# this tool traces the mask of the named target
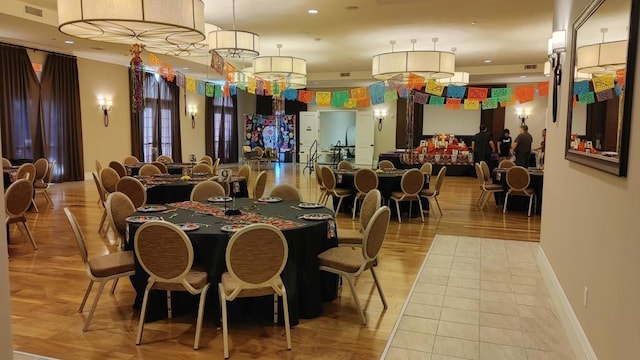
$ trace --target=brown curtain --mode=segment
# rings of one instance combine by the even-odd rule
[[[80,98],[78,76],[77,59],[73,57],[51,53],[47,55],[43,69],[41,81],[41,94],[43,114],[44,131],[46,135],[46,152],[50,160],[55,160],[57,164],[54,174],[54,181],[78,181],[84,179],[84,166]]]
[[[175,81],[161,81],[161,98],[165,99],[171,113],[170,125],[171,129],[171,157],[176,162],[182,162],[181,132],[180,123],[181,118],[180,115],[180,90]]]
[[[45,155],[45,151],[42,121],[40,94],[40,85],[25,48],[0,43],[0,124],[2,136],[2,152],[4,157],[15,159],[36,159]]]
[[[220,158],[221,162],[232,163],[238,162],[238,132],[237,109],[237,95],[229,97],[211,98],[207,97],[205,103],[205,132],[206,154],[215,158]]]

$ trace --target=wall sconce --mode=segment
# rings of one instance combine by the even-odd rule
[[[557,121],[558,101],[559,88],[561,84],[562,76],[561,54],[566,52],[566,30],[561,30],[552,32],[552,36],[548,41],[548,57],[553,78],[553,115],[552,119],[554,123]]]
[[[387,114],[387,110],[385,109],[377,109],[374,111],[374,115],[375,117],[378,121],[378,131],[381,131],[382,129],[383,124],[382,123],[383,119],[386,118]]]
[[[112,105],[113,103],[111,99],[98,98],[98,103],[100,108],[103,112],[104,118],[103,117],[104,127],[108,127],[109,123],[109,119],[108,112],[111,111]]]
[[[196,124],[195,120],[197,113],[197,107],[195,106],[189,106],[188,108],[188,112],[191,118],[192,122],[192,129],[195,129]]]
[[[526,121],[529,117],[531,115],[531,111],[530,109],[524,110],[522,108],[518,108],[516,109],[516,113],[517,117],[521,120],[521,126],[522,126],[526,125]]]

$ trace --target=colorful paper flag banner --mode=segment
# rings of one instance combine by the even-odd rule
[[[235,80],[235,78],[236,68],[231,64],[227,62],[225,62],[225,79],[230,82]]]
[[[410,73],[409,75],[407,87],[416,90],[421,90],[422,88],[425,84],[425,78],[413,73]]]
[[[512,92],[512,88],[506,87],[504,88],[492,88],[491,91],[491,97],[494,98],[498,98],[509,97],[509,99]]]
[[[537,84],[538,90],[538,95],[541,96],[548,96],[549,94],[549,82],[540,82]]]
[[[206,97],[214,97],[214,84],[212,83],[207,82],[205,88],[205,93]]]
[[[598,92],[602,92],[605,90],[614,88],[614,78],[613,74],[605,74],[605,75],[594,77],[592,79],[593,86],[596,93]]]
[[[344,103],[344,108],[351,109],[356,108],[357,104],[357,99],[353,98],[348,98]]]
[[[422,104],[423,105],[427,104],[427,103],[429,99],[429,95],[421,92],[416,92],[414,93],[414,97],[413,99],[414,103]]]
[[[358,99],[362,99],[368,97],[368,92],[366,87],[361,87],[357,88],[351,89],[351,98]]]
[[[438,107],[443,106],[445,102],[445,98],[440,96],[430,96],[429,99],[429,105],[436,106]]]
[[[255,84],[255,93],[258,95],[264,95],[264,80],[260,79],[256,79]]]
[[[409,99],[412,89],[404,87],[402,87],[398,89],[399,97],[403,99]]]
[[[220,85],[214,85],[214,98],[217,99],[222,97],[222,86]]]
[[[578,95],[578,102],[579,102],[583,104],[592,104],[596,102],[594,92],[590,92],[592,91],[584,93]]]
[[[618,97],[622,96],[623,88],[620,84],[616,84],[615,88],[614,86],[614,91],[617,97],[618,95]]]
[[[317,105],[322,106],[330,106],[331,104],[331,97],[332,93],[330,92],[316,92],[316,101]]]
[[[470,99],[474,99],[483,100],[487,98],[488,89],[487,88],[483,88],[469,87],[467,90],[467,98]]]
[[[586,80],[583,81],[575,82],[573,86],[573,91],[574,95],[578,95],[589,92],[590,90],[590,81]]]
[[[516,100],[514,95],[512,94],[499,98],[498,100],[500,104],[500,107],[505,107],[514,105]]]
[[[396,90],[385,91],[384,98],[385,102],[389,102],[396,101],[398,98],[398,94]],[[334,94],[335,96],[335,93]]]
[[[395,76],[388,79],[387,83],[390,89],[396,90],[401,87],[403,86],[404,79],[402,74],[400,74]]]
[[[340,90],[342,91],[337,91],[333,92],[331,103],[331,107],[339,108],[343,107],[346,102],[349,98],[349,91],[347,90]]]
[[[476,99],[465,99],[463,107],[464,110],[479,110],[480,108],[480,100]]]
[[[176,75],[176,83],[179,88],[184,88],[185,86],[186,79],[185,75],[179,72],[177,72]]]
[[[617,84],[621,86],[624,85],[626,76],[626,69],[621,69],[616,71],[616,80]]]
[[[600,92],[597,92],[595,93],[597,101],[600,102],[610,100],[614,98],[614,93],[613,89],[607,89]]]
[[[482,109],[485,110],[496,109],[498,106],[498,101],[495,99],[497,98],[487,98],[482,101]]]
[[[432,95],[441,96],[444,90],[444,85],[437,82],[436,80],[431,79],[427,81],[425,88],[425,92]]]
[[[219,55],[216,51],[211,51],[211,56],[210,67],[216,72],[220,75],[224,75],[224,70],[225,62],[223,57]]]
[[[308,104],[312,102],[314,97],[314,91],[300,90],[298,92],[298,101],[302,102],[303,103]]]
[[[459,110],[461,107],[461,99],[457,98],[447,98],[445,108],[449,109],[450,110]]]
[[[371,105],[371,100],[369,97],[365,97],[367,98],[357,99],[357,107],[362,108],[370,107]]]
[[[231,96],[233,96],[237,95],[237,87],[234,85],[230,85],[230,87],[229,92]]]
[[[206,90],[205,87],[205,82],[203,81],[198,80],[196,84],[197,84],[197,94],[200,95],[205,95]]]
[[[192,78],[186,78],[186,90],[189,92],[196,92],[196,80]]]
[[[453,85],[449,85],[448,87],[447,85],[447,92],[446,94],[448,98],[450,98],[463,99],[465,95],[467,87]]]
[[[534,100],[535,96],[535,88],[533,84],[529,84],[531,85],[524,85],[515,87],[514,90],[515,97],[518,101],[518,102],[522,104],[523,103],[529,102]]]

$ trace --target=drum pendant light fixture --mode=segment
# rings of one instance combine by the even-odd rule
[[[256,33],[240,30],[236,30],[235,9],[235,0],[232,0],[233,12],[233,25],[232,30],[219,30],[208,32],[209,51],[211,52],[215,51],[221,56],[229,58],[251,58],[259,55],[259,44],[260,36]]]
[[[411,40],[412,47],[412,51],[394,51],[396,41],[391,41],[392,48],[392,52],[375,55],[372,62],[372,77],[383,81],[401,74],[406,81],[411,73],[424,77],[426,79],[436,79],[449,78],[455,75],[455,54],[451,52],[444,52],[435,50],[439,38],[432,38],[434,50],[430,51],[415,51],[416,38]]]

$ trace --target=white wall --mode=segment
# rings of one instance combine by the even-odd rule
[[[356,111],[320,111],[319,116],[319,144],[321,150],[330,150],[339,140],[342,145],[345,145],[345,138],[349,141],[349,145],[355,146],[355,131]],[[352,136],[346,136],[348,131]]]
[[[638,236],[640,229],[638,205],[640,201],[640,125],[640,91],[635,92],[632,100],[633,106],[628,173],[627,178],[621,178],[564,160],[567,117],[567,107],[570,103],[569,84],[565,80],[561,88],[559,119],[555,124],[549,122],[548,127],[542,224],[541,229],[541,245],[599,360],[637,359],[640,355],[640,310],[638,306],[640,295],[640,242]],[[587,4],[589,0],[555,0],[555,28],[566,28]],[[589,288],[587,306],[583,306],[583,293],[585,285]],[[640,88],[640,78],[636,77],[635,90]],[[636,65],[635,74],[640,73],[640,66]],[[569,63],[565,61],[564,68],[569,68]]]
[[[431,135],[445,133],[460,135],[473,135],[477,133],[481,122],[481,110],[450,110],[444,107],[424,105],[423,124],[422,135]]]
[[[547,110],[549,97],[543,97],[536,94],[534,100],[530,102],[522,104],[517,103],[506,108],[505,117],[505,128],[510,130],[512,138],[514,138],[518,135],[521,122],[516,113],[518,108],[520,108],[525,112],[530,112],[531,116],[525,121],[533,138],[532,146],[534,149],[540,146],[542,130],[547,127],[547,123],[553,123],[547,115]],[[513,85],[508,85],[508,87],[513,87],[528,84],[515,84]],[[550,121],[546,121],[548,117]]]

